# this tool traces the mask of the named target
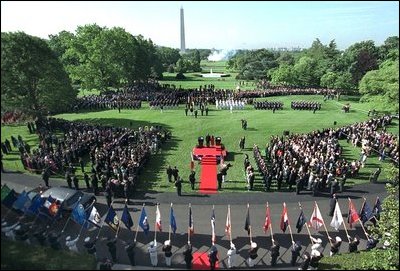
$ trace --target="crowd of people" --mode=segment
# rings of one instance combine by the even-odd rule
[[[156,152],[164,142],[171,137],[171,133],[159,126],[141,127],[137,130],[88,124],[50,118],[43,120],[37,121],[36,125],[40,143],[37,149],[31,151],[21,150],[21,161],[25,169],[48,175],[53,174],[65,175],[69,188],[76,177],[75,173],[76,169],[74,165],[80,165],[82,170],[85,174],[85,179],[90,177],[86,173],[90,174],[91,182],[96,195],[99,181],[105,191],[109,187],[114,192],[122,191],[124,186],[127,182],[132,190],[137,184],[137,176],[146,163],[152,152]],[[90,160],[91,166],[91,172],[84,172],[85,160]],[[64,137],[60,138],[55,133],[62,132]]]
[[[314,195],[326,188],[329,188],[332,195],[337,190],[342,192],[348,177],[356,177],[360,169],[365,163],[366,158],[371,154],[371,149],[378,152],[381,160],[388,156],[398,167],[399,157],[398,159],[399,148],[398,139],[394,135],[387,133],[384,129],[386,125],[390,124],[391,120],[391,116],[384,116],[380,118],[371,119],[367,121],[350,125],[335,129],[331,128],[316,131],[306,134],[296,134],[286,137],[272,136],[270,142],[266,145],[264,158],[258,146],[254,145],[253,150],[254,158],[257,164],[258,169],[262,176],[264,184],[265,190],[269,190],[274,179],[279,190],[284,183],[290,190],[294,185],[298,194],[303,189],[312,190]],[[342,148],[339,143],[339,139],[344,139],[351,140],[354,146],[361,146],[361,155],[359,160],[349,161],[341,157],[342,152]]]

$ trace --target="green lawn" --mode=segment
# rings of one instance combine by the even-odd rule
[[[191,191],[188,182],[190,159],[190,154],[199,136],[204,136],[208,133],[221,137],[229,153],[227,159],[233,166],[228,172],[228,177],[230,181],[224,184],[224,191],[228,192],[237,191],[243,191],[245,187],[243,169],[244,153],[248,154],[251,159],[251,163],[255,166],[252,153],[253,144],[259,145],[264,155],[264,147],[271,135],[282,135],[284,130],[288,130],[292,133],[306,133],[314,130],[333,126],[333,122],[337,121],[337,126],[342,126],[365,120],[369,117],[362,110],[369,110],[368,105],[355,102],[352,98],[343,97],[342,103],[351,100],[353,110],[348,114],[341,113],[341,105],[336,101],[323,102],[322,97],[318,96],[269,97],[268,100],[279,100],[284,102],[284,110],[273,113],[267,110],[254,110],[251,106],[247,106],[245,110],[230,113],[229,110],[217,111],[213,105],[208,117],[200,115],[196,120],[193,116],[185,116],[183,106],[173,110],[166,110],[162,113],[158,110],[151,110],[145,102],[140,110],[122,110],[120,114],[115,110],[69,114],[62,114],[55,117],[101,124],[136,128],[140,126],[151,125],[161,125],[172,131],[172,139],[164,145],[161,152],[153,156],[140,177],[142,188],[160,191],[174,191],[175,187],[167,183],[165,169],[167,165],[177,166],[185,182],[182,191]],[[32,146],[37,146],[37,137],[29,134],[26,126],[2,126],[1,133],[1,140],[3,141],[11,136],[20,134]],[[299,99],[320,101],[323,109],[315,114],[310,111],[295,111],[290,109],[290,101]],[[348,184],[366,182],[372,171],[379,165],[383,164],[387,166],[388,162],[382,163],[375,157],[369,157],[366,167],[361,170],[361,178],[356,180],[349,179]],[[13,154],[4,156],[4,163],[6,168],[23,170],[17,152],[13,152]],[[343,143],[346,159],[359,159],[360,149],[347,145],[345,141]],[[241,152],[239,148],[239,140],[242,135],[246,137],[246,149]],[[241,127],[241,119],[248,119],[248,128],[245,132]],[[260,176],[257,175],[255,189],[260,191],[262,187]],[[196,162],[196,181],[200,176],[200,167]],[[390,130],[398,133],[398,121]],[[381,174],[380,179],[385,179],[385,169]]]
[[[33,245],[28,246],[25,242],[7,240],[2,238],[1,243],[1,269],[4,270],[73,270],[78,268],[81,270],[96,270],[96,261],[93,256],[86,253],[81,253],[77,254],[69,251],[61,250],[57,251],[49,247],[44,247]]]

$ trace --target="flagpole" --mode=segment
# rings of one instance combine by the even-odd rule
[[[229,233],[230,243],[232,243],[232,231],[231,233],[232,229],[231,216],[230,209],[230,205],[228,205],[228,209],[229,223]]]
[[[215,232],[215,216],[214,219],[212,226],[212,245],[213,245],[215,244],[214,239],[216,239]],[[212,207],[213,213],[214,217],[215,215],[214,205]]]
[[[324,228],[328,237],[328,239],[330,243],[331,247],[332,245],[332,243],[331,238],[328,232],[323,218],[321,214],[321,216]],[[315,204],[318,208],[317,202],[315,200]]]
[[[270,230],[272,241],[274,241],[272,227],[272,222],[271,220],[269,224]],[[267,208],[269,208],[269,204],[267,201]]]
[[[312,237],[311,239],[311,234],[309,228],[308,223],[306,220],[305,224],[310,238],[312,246],[314,243]],[[299,207],[302,212],[302,207],[300,202],[298,202]]]
[[[188,243],[190,243],[190,228],[188,225]],[[189,213],[191,208],[191,203],[189,203]],[[190,223],[193,223],[191,221],[191,217],[189,217]]]
[[[288,220],[288,225],[291,238],[292,242],[294,242],[294,241],[291,229],[289,217]],[[286,214],[288,218],[287,208],[286,207],[286,203],[284,201],[284,206],[286,209],[286,213]]]
[[[135,235],[134,240],[136,243],[136,240],[138,233],[140,221],[138,221],[138,223]],[[142,210],[143,213],[143,209],[145,205],[145,203],[143,203]]]
[[[122,221],[120,220],[119,220],[116,233],[115,236],[115,238],[117,238],[119,233],[120,226]],[[127,206],[126,203],[127,203],[127,199],[125,199],[125,206]]]
[[[251,223],[249,223],[249,230],[250,234],[249,232],[250,236],[250,246],[252,242],[252,234],[251,227]],[[249,202],[247,205],[248,211],[247,211],[249,215]]]
[[[81,227],[80,231],[78,236],[80,236],[84,226],[87,222],[87,221],[86,219]]]
[[[170,216],[169,231],[168,240],[170,240],[171,236],[170,238],[171,234],[171,214]],[[171,213],[172,205],[173,205],[171,202],[170,208],[171,207],[170,211]]]
[[[154,240],[156,244],[157,227],[157,210],[158,202],[156,205],[156,217],[155,221],[154,234]]]
[[[98,238],[104,224],[105,217],[103,220],[100,228],[97,235],[96,236],[96,240]],[[107,212],[106,215],[107,216],[109,211],[110,211],[111,208],[114,200],[113,200],[110,205],[110,207],[109,207]]]
[[[351,241],[349,237],[349,236],[346,225],[345,221],[343,221],[344,228],[347,236],[347,238],[350,244]],[[336,201],[339,207],[338,201],[337,198]]]

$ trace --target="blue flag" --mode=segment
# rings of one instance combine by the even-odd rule
[[[75,222],[81,225],[83,225],[85,224],[88,229],[88,223],[86,223],[87,215],[83,206],[80,202],[79,205],[78,203],[74,209],[73,209],[72,213],[72,217]]]
[[[375,204],[375,205],[373,209],[373,213],[376,219],[379,220],[380,218],[380,213],[382,212],[382,208],[381,203],[379,198],[378,196]]]
[[[143,229],[144,233],[147,235],[149,231],[149,225],[146,212],[144,206],[143,206],[139,222],[139,226]]]
[[[25,190],[21,192],[21,193],[13,204],[13,206],[12,207],[17,210],[25,212],[24,211],[30,206],[31,202],[30,199],[27,194]]]
[[[177,227],[175,218],[172,206],[171,205],[170,214],[170,222],[171,228],[174,234],[176,233],[176,231]]]
[[[41,197],[41,196],[42,195],[38,194],[33,198],[32,203],[27,209],[28,213],[34,214],[34,215],[38,214],[38,213],[40,209],[43,205],[46,199]]]
[[[360,215],[359,215],[362,222],[364,224],[368,221],[373,217],[372,209],[371,208],[366,201],[363,205],[361,212],[360,210]]]
[[[117,231],[119,223],[119,221],[118,217],[115,212],[112,206],[110,206],[109,210],[106,217],[104,221],[106,223],[115,231]]]
[[[300,233],[302,229],[302,228],[307,221],[307,219],[304,214],[303,210],[302,209],[296,224],[297,232],[298,233]]]
[[[125,203],[125,205],[121,218],[121,220],[130,231],[131,229],[131,228],[134,224],[128,209],[127,205]]]
[[[2,202],[6,207],[11,208],[12,208],[13,204],[17,199],[17,194],[13,188],[8,194],[9,195],[5,196],[3,200],[2,201]]]

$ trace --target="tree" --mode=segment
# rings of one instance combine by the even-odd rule
[[[381,250],[376,249],[371,251],[371,257],[366,261],[362,263],[364,269],[373,270],[399,270],[399,194],[399,185],[387,184],[386,189],[389,195],[383,200],[382,207],[383,211],[382,211],[380,219],[376,226],[372,230],[373,234],[381,237],[380,241],[383,245],[385,242],[389,245],[387,249]],[[398,168],[397,170],[397,177],[398,175]]]
[[[379,57],[382,62],[386,60],[390,59],[394,61],[399,58],[399,37],[397,36],[392,36],[390,37],[389,37],[385,40],[383,45],[379,47]]]
[[[359,90],[362,95],[363,93],[362,101],[376,101],[380,104],[387,109],[392,109],[398,112],[399,106],[399,60],[395,61],[387,60],[381,64],[379,70],[375,70],[367,72],[360,82],[359,86]]]
[[[294,69],[298,77],[298,82],[299,86],[310,87],[315,87],[320,85],[320,78],[322,77],[322,73],[320,76],[320,71],[316,70],[318,65],[316,60],[312,58],[307,56],[304,56],[295,64]]]
[[[169,48],[169,47],[158,46],[156,49],[157,54],[164,68],[165,69],[166,69],[171,65],[175,65],[176,63],[181,57],[178,49]]]
[[[1,47],[2,51],[1,60],[1,80],[2,98],[4,106],[21,110],[21,111],[36,117],[40,117],[48,112],[60,112],[67,110],[77,96],[77,91],[72,88],[69,78],[62,65],[45,40],[28,35],[22,32],[1,32]]]
[[[350,72],[352,76],[352,83],[356,86],[364,75],[369,71],[374,70],[378,68],[378,48],[373,44],[375,43],[371,40],[367,41],[363,41],[352,45],[344,52],[342,57],[341,64],[342,72]]]
[[[285,64],[282,65],[281,65],[276,69],[272,70],[270,77],[271,77],[271,82],[275,85],[288,85],[286,86],[296,85],[296,77],[295,72],[293,68],[293,66]]]
[[[321,77],[320,85],[323,87],[330,88],[335,88],[335,84],[337,80],[338,76],[338,74],[334,72],[331,71],[326,73]]]

